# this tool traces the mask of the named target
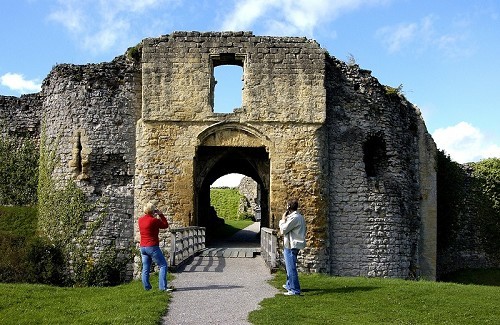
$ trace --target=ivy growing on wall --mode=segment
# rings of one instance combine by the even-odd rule
[[[438,228],[437,232],[438,246],[443,249],[453,244],[458,232],[460,229],[460,215],[465,209],[465,202],[467,190],[465,186],[466,174],[460,164],[451,160],[443,151],[438,151],[437,156],[437,213],[438,217],[437,224]]]
[[[106,204],[105,199],[90,203],[85,194],[73,180],[61,182],[53,179],[53,173],[59,162],[55,148],[57,148],[57,140],[51,146],[47,141],[45,134],[42,130],[40,146],[39,180],[38,191],[38,216],[39,228],[60,250],[64,256],[65,284],[79,286],[116,284],[122,282],[121,271],[126,266],[126,261],[119,263],[116,258],[118,252],[114,245],[110,245],[98,256],[94,253],[92,242],[93,235],[102,224],[106,215]],[[101,211],[98,218],[91,221],[88,217],[90,212]]]
[[[464,165],[459,164],[451,160],[449,156],[440,151],[437,156],[438,167],[437,176],[438,244],[438,249],[444,251],[449,248],[460,249],[460,247],[480,249],[500,262],[500,212],[500,158],[491,158],[475,163]]]
[[[38,175],[38,149],[35,142],[29,139],[6,138],[0,137],[0,205],[15,205],[19,206],[35,204],[37,199],[36,195],[37,191]]]
[[[478,208],[478,221],[480,225],[480,233],[485,245],[485,249],[489,254],[494,256],[500,260],[500,159],[496,158],[490,158],[479,162],[470,164],[473,170],[475,204]]]

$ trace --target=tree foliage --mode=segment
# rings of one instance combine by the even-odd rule
[[[473,173],[476,178],[480,180],[479,184],[482,190],[490,200],[493,208],[498,212],[500,212],[500,158],[490,158],[481,161],[477,163],[473,163],[472,165],[474,169]]]
[[[500,169],[500,159],[496,158],[490,158],[470,165],[473,169],[474,190],[478,213],[478,220],[480,227],[480,233],[485,246],[485,250],[492,255],[500,259]]]

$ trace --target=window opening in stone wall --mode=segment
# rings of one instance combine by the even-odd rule
[[[372,136],[364,143],[363,148],[363,158],[367,177],[375,177],[379,176],[383,173],[387,166],[387,162],[386,149],[385,141],[379,136]]]
[[[81,175],[83,169],[82,162],[82,149],[83,149],[81,141],[81,133],[77,132],[74,139],[72,150],[72,159],[69,163],[69,165],[72,170],[74,176],[77,177]]]
[[[74,135],[74,139],[72,147],[72,158],[69,162],[69,167],[70,167],[75,178],[80,179],[88,179],[88,158],[89,150],[84,148],[83,142],[86,140],[85,134],[79,131]]]
[[[220,54],[212,57],[212,62],[213,70],[211,82],[211,103],[214,113],[229,113],[234,112],[235,109],[242,107],[242,93],[244,86],[244,74],[243,63],[244,57],[240,57],[230,53],[228,54]]]
[[[243,83],[242,78],[243,74],[243,70],[240,66],[225,65],[214,68],[215,87],[214,92],[214,113],[230,113],[234,111],[234,109],[242,107],[242,91]]]

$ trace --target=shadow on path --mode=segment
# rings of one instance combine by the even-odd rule
[[[222,240],[215,240],[208,244],[207,247],[214,248],[225,248],[229,247],[233,248],[248,247],[260,247],[260,222],[255,222],[244,229],[240,230],[230,237],[226,239]]]
[[[272,276],[263,259],[258,255],[252,258],[238,258],[219,256],[197,256],[176,271],[172,284],[176,289],[172,294],[167,314],[163,319],[163,324],[250,324],[247,320],[248,314],[259,307],[259,302],[278,293],[277,289],[268,284]],[[258,233],[259,223],[250,226],[256,227],[258,231],[246,229],[246,231],[235,234],[235,236],[254,237]],[[249,245],[248,241],[226,241],[225,247],[232,247],[237,243],[241,245]],[[255,239],[249,243],[255,244]]]

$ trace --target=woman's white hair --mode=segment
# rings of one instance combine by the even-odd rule
[[[143,208],[143,212],[146,214],[151,214],[151,216],[156,209],[156,208],[155,204],[153,202],[149,201]]]

